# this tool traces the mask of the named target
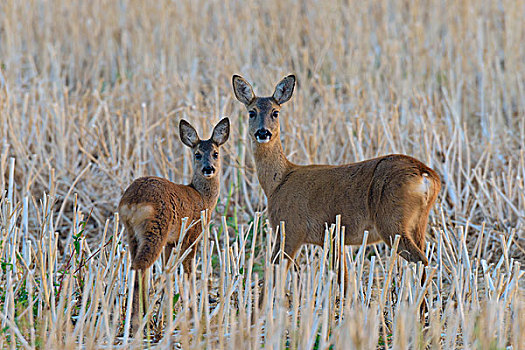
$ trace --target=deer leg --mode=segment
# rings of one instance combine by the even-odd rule
[[[294,262],[294,258],[301,244],[294,242],[287,241],[285,240],[283,255],[286,260],[286,271],[288,271],[290,267]],[[276,241],[275,246],[272,253],[271,260],[272,263],[279,264],[281,263],[281,246],[280,237],[278,237]]]
[[[134,283],[134,288],[132,306],[132,312],[131,331],[133,335],[138,331],[140,324],[142,318],[147,308],[147,284],[148,270],[136,270],[136,273]]]
[[[138,329],[140,324],[140,320],[141,316],[139,312],[140,301],[139,294],[139,270],[135,270],[136,272],[134,283],[132,306],[131,329],[131,334],[134,335]],[[123,223],[126,229],[127,236],[131,259],[132,263],[136,259],[138,246],[138,242],[135,236],[135,231],[134,233],[133,227],[126,222]]]
[[[418,246],[412,239],[404,234],[401,234],[401,238],[399,244],[399,252],[402,257],[407,261],[416,263],[420,261],[426,266],[428,265],[428,261],[422,250]]]
[[[407,261],[416,263],[421,261],[425,267],[428,265],[428,260],[424,253],[425,239],[424,231],[421,230],[423,222],[426,228],[426,217],[420,218],[418,222],[412,230],[406,229],[400,225],[392,224],[393,220],[389,222],[380,223],[376,227],[382,238],[390,247],[393,244],[396,234],[400,234],[400,239],[398,249],[400,255]],[[425,314],[428,309],[425,301],[421,304],[420,311],[421,320],[424,320]],[[423,286],[426,279],[426,275],[424,271],[421,280],[421,286]]]
[[[175,247],[175,244],[171,243],[167,243],[164,250],[164,266],[166,266],[167,265],[172,252]]]
[[[274,247],[272,252],[270,261],[272,265],[273,264],[280,263],[280,257],[281,241],[281,237],[279,234],[276,239]]]
[[[130,254],[132,261],[136,258],[138,245],[138,241],[137,241],[133,227],[126,222],[124,222],[124,226],[125,226],[129,249],[130,249]]]
[[[415,229],[414,235],[413,235],[415,242],[424,253],[426,247],[425,240],[425,235],[428,221],[428,217],[431,207],[429,206],[421,215]],[[425,320],[425,315],[429,310],[426,299],[424,299],[420,307],[420,316],[421,320]],[[426,272],[423,268],[420,285],[423,287],[425,283],[426,279]]]
[[[181,254],[185,254],[188,249],[191,249],[186,257],[182,263],[184,268],[184,272],[190,276],[192,272],[192,260],[195,258],[197,250],[197,244],[193,244],[200,234],[200,230],[194,228],[187,232],[181,248]]]
[[[333,269],[337,271],[338,275],[338,281],[339,285],[342,281],[343,276],[344,277],[343,281],[347,284],[349,280],[348,269],[346,261],[345,256],[341,254],[342,247],[341,246],[339,251],[332,254],[332,265]],[[343,267],[341,268],[339,259],[343,259]],[[337,267],[336,265],[337,262]]]
[[[135,237],[137,237],[137,250],[132,262],[132,268],[139,270],[143,270],[150,267],[160,255],[167,242],[169,229],[170,229],[169,225],[159,219],[146,220],[139,226],[135,228]]]
[[[410,229],[409,225],[403,224],[404,218],[401,216],[395,217],[384,215],[376,219],[376,229],[379,234],[385,243],[391,247],[395,239],[395,235],[400,235],[400,239],[398,249],[399,254],[406,260],[410,262],[416,262],[421,261],[425,266],[428,265],[428,261],[423,251],[419,246],[420,244],[424,244],[424,235],[423,238],[423,243],[420,238],[418,243],[412,238],[415,236],[421,236],[420,234],[414,235],[413,229]]]
[[[284,249],[281,253],[281,245],[280,237],[277,237],[273,251],[270,260],[272,264],[281,264],[281,254],[284,256],[284,260],[286,260],[286,270],[285,274],[287,273],[290,267],[294,262],[294,258],[300,246],[301,245],[297,243],[291,244],[285,240]],[[257,288],[261,291],[263,290],[265,283],[264,277],[259,280]],[[258,293],[262,296],[259,300],[259,308],[262,307],[263,303],[265,299],[262,293]]]
[[[192,246],[191,250],[186,257],[183,262],[184,272],[189,275],[193,272],[192,263],[196,255],[196,250],[197,252],[196,246]],[[185,251],[189,248],[187,248],[183,250]]]

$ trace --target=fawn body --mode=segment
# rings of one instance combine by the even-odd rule
[[[171,251],[178,243],[181,230],[182,218],[188,217],[189,223],[197,221],[201,218],[201,211],[209,209],[208,215],[215,206],[219,193],[219,178],[220,168],[219,149],[228,139],[230,127],[229,120],[225,118],[215,126],[212,136],[209,140],[200,140],[194,128],[187,121],[181,120],[179,128],[182,142],[193,150],[193,176],[190,185],[176,184],[166,179],[152,176],[137,179],[126,189],[119,204],[118,211],[125,226],[132,260],[132,269],[139,271],[141,275],[136,277],[135,282],[132,315],[132,330],[136,330],[139,324],[139,302],[142,297],[146,306],[146,292],[145,283],[148,269],[159,256],[163,248],[166,250],[166,258],[169,258]],[[200,235],[201,229],[200,225],[193,225],[187,232],[181,245],[182,252],[188,249]],[[190,271],[192,260],[197,252],[194,246],[183,262],[186,274]],[[141,278],[143,293],[139,297],[139,282]]]
[[[295,75],[288,76],[278,83],[272,97],[256,97],[250,84],[241,77],[234,74],[232,81],[235,97],[246,106],[249,114],[249,132],[252,142],[258,179],[268,199],[268,218],[274,230],[281,220],[285,222],[286,232],[284,251],[291,260],[303,244],[324,245],[325,223],[334,223],[336,215],[341,215],[341,223],[345,228],[345,245],[361,245],[365,230],[369,231],[368,244],[383,241],[391,246],[397,233],[401,236],[399,247],[400,255],[408,261],[428,263],[424,252],[426,227],[430,211],[441,188],[440,179],[436,172],[416,159],[405,155],[394,154],[345,165],[295,165],[285,157],[280,139],[279,112],[281,105],[291,98],[295,84]],[[276,257],[280,248],[278,243],[273,251],[272,262]]]

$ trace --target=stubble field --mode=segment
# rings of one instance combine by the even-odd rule
[[[175,348],[277,348],[300,349],[441,348],[522,349],[525,342],[525,66],[525,4],[522,0],[480,1],[264,1],[108,1],[5,1],[0,3],[0,190],[0,348],[121,348],[142,347]],[[297,75],[298,85],[291,100],[280,113],[283,145],[289,160],[299,164],[321,163],[342,164],[391,153],[404,153],[418,158],[441,174],[443,188],[429,219],[427,254],[430,262],[424,287],[419,286],[423,267],[405,262],[383,244],[346,248],[350,277],[347,285],[338,285],[337,266],[330,266],[333,242],[339,241],[343,228],[336,222],[326,224],[327,247],[304,246],[298,257],[296,270],[288,274],[268,261],[275,232],[266,223],[266,199],[258,183],[247,128],[247,112],[233,97],[231,75],[239,73],[253,83],[257,94],[270,96],[276,83],[289,72]],[[233,131],[224,149],[220,199],[209,223],[204,223],[194,273],[188,280],[181,272],[179,251],[165,267],[159,258],[150,274],[150,301],[144,323],[144,339],[130,337],[128,289],[134,279],[124,233],[115,210],[123,191],[136,176],[155,175],[186,184],[191,176],[191,153],[179,140],[178,121],[184,117],[206,138],[222,116],[230,116]],[[425,321],[419,319],[419,306],[425,302],[430,310]],[[264,278],[264,287],[253,288]]]

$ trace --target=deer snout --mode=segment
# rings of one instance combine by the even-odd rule
[[[260,129],[256,131],[254,135],[255,137],[257,142],[262,143],[266,143],[270,141],[272,136],[272,134],[269,130],[265,129]]]
[[[202,172],[205,177],[211,177],[215,172],[216,171],[214,167],[212,166],[206,166],[202,168]]]

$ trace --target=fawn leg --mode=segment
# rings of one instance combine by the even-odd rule
[[[138,331],[140,324],[142,318],[147,308],[147,284],[148,270],[136,270],[136,274],[134,284],[134,289],[132,307],[132,314],[131,331],[133,335]]]

